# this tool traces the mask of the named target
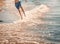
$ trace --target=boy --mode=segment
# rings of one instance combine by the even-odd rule
[[[21,19],[23,19],[20,9],[21,9],[24,14],[25,17],[25,13],[24,10],[21,5],[21,1],[17,0],[15,0],[15,5],[19,12],[21,17]]]

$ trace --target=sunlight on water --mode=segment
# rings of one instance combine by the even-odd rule
[[[32,2],[35,5],[45,4],[48,5],[51,8],[51,11],[49,13],[45,14],[45,17],[44,18],[39,18],[35,20],[41,19],[40,20],[41,20],[46,23],[42,25],[41,24],[39,24],[39,21],[38,24],[37,23],[35,27],[33,26],[29,28],[32,28],[32,30],[30,29],[31,31],[37,32],[39,34],[43,33],[43,35],[42,36],[45,36],[47,41],[49,41],[57,44],[59,44],[60,41],[60,34],[59,33],[60,33],[60,30],[59,29],[60,29],[60,20],[59,20],[60,19],[60,5],[59,4],[60,4],[60,1],[59,0],[33,0],[33,1],[31,0],[30,2]],[[41,30],[43,30],[41,31]],[[40,32],[42,32],[40,33]],[[45,33],[45,32],[47,32]],[[45,25],[45,26],[44,26]],[[41,27],[42,26],[42,27]],[[33,28],[32,27],[33,27]],[[44,37],[43,37],[44,38]]]
[[[30,41],[31,44],[40,44],[40,43],[47,43],[48,44],[48,43],[52,43],[52,44],[59,44],[60,43],[60,34],[59,33],[60,33],[60,20],[59,19],[60,19],[60,5],[59,4],[60,4],[60,1],[59,0],[29,0],[28,2],[24,2],[24,1],[22,1],[22,5],[25,9],[26,10],[27,16],[26,17],[25,16],[23,20],[22,19],[20,23],[21,23],[21,28],[22,28],[22,30],[25,30],[23,32],[20,33],[18,31],[17,34],[18,36],[22,36],[18,38],[19,41],[18,42],[21,42],[21,43],[24,42],[25,44],[29,44]],[[51,11],[45,14],[45,10],[48,11],[46,10],[47,9],[45,5],[47,5],[50,8]],[[44,6],[40,6],[41,4],[45,4]],[[16,18],[12,17],[13,18],[13,21]],[[13,34],[11,33],[11,35],[14,35],[15,33],[13,33]],[[42,9],[43,7],[46,8],[46,9]],[[14,11],[15,13],[16,11],[14,11],[14,8],[12,12]],[[39,10],[40,8],[41,7],[41,10]],[[13,38],[10,38],[12,40]],[[8,6],[8,4],[6,6]],[[9,10],[12,11],[10,9]],[[42,13],[40,14],[40,12]],[[20,35],[18,35],[19,33]],[[9,7],[6,7],[9,8]],[[16,23],[16,22],[13,22]],[[11,5],[12,6],[12,4]],[[17,18],[17,17],[15,16]],[[11,19],[10,17],[9,17]],[[7,38],[7,39],[9,39]],[[14,39],[14,40],[16,40]],[[12,7],[11,7],[12,8]],[[42,11],[41,11],[42,10]],[[14,14],[14,13],[13,13]],[[2,14],[1,14],[2,15]],[[31,15],[30,15],[31,14]],[[8,16],[8,15],[7,15]],[[14,16],[14,15],[13,15]],[[0,17],[1,18],[1,17]],[[9,33],[9,32],[8,32]],[[20,39],[20,40],[19,40]]]

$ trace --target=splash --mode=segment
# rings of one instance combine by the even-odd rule
[[[15,23],[18,22],[24,22],[31,21],[32,19],[32,21],[37,22],[33,20],[35,20],[36,19],[37,20],[38,17],[44,17],[46,15],[44,14],[50,11],[50,8],[46,5],[40,4],[42,5],[38,6],[31,10],[29,11],[24,12],[26,13],[26,17],[23,16],[23,20],[21,20],[21,19],[15,22]]]

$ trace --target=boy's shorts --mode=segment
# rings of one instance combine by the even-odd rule
[[[16,3],[15,4],[15,5],[18,10],[21,6],[21,1],[20,1]]]

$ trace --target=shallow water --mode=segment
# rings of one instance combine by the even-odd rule
[[[46,22],[46,24],[37,24],[35,26],[32,26],[32,27],[28,27],[29,29],[27,30],[32,31],[33,33],[38,33],[38,37],[40,33],[42,36],[44,36],[43,39],[45,39],[46,40],[46,42],[48,41],[48,42],[51,42],[55,44],[59,44],[60,43],[60,0],[30,0],[30,1],[28,1],[31,6],[33,4],[33,5],[37,6],[41,4],[45,4],[48,5],[51,8],[51,11],[45,15],[45,17],[41,19],[41,18],[36,19],[37,21],[38,19],[42,20],[43,22]],[[31,4],[31,3],[33,3]],[[39,23],[39,22],[38,22]],[[30,30],[29,29],[30,29]],[[43,34],[43,35],[42,35]],[[39,37],[38,38],[39,38]]]
[[[24,6],[24,3],[27,4],[27,7],[28,5],[30,10],[37,6],[41,4],[45,4],[49,6],[51,9],[52,10],[48,13],[44,15],[44,19],[43,17],[39,18],[41,17],[36,18],[33,20],[31,19],[32,22],[30,22],[30,21],[25,24],[23,22],[22,25],[23,31],[24,30],[26,30],[26,32],[22,32],[22,34],[27,34],[22,36],[24,37],[20,38],[22,39],[25,41],[25,40],[30,41],[36,41],[38,43],[41,41],[43,41],[47,43],[51,43],[58,44],[60,43],[60,33],[59,35],[60,31],[60,19],[59,21],[60,17],[60,7],[59,3],[60,5],[60,0],[29,0],[29,1],[25,3],[26,2],[22,1]],[[24,25],[26,25],[24,29],[24,26],[23,26]],[[15,16],[14,19],[13,17],[12,17],[14,21]],[[44,22],[44,24],[41,23]],[[13,16],[14,16],[14,15],[13,14]],[[5,17],[5,16],[4,15],[4,17]],[[42,22],[39,22],[40,21]],[[24,38],[25,39],[23,39],[23,38]]]

